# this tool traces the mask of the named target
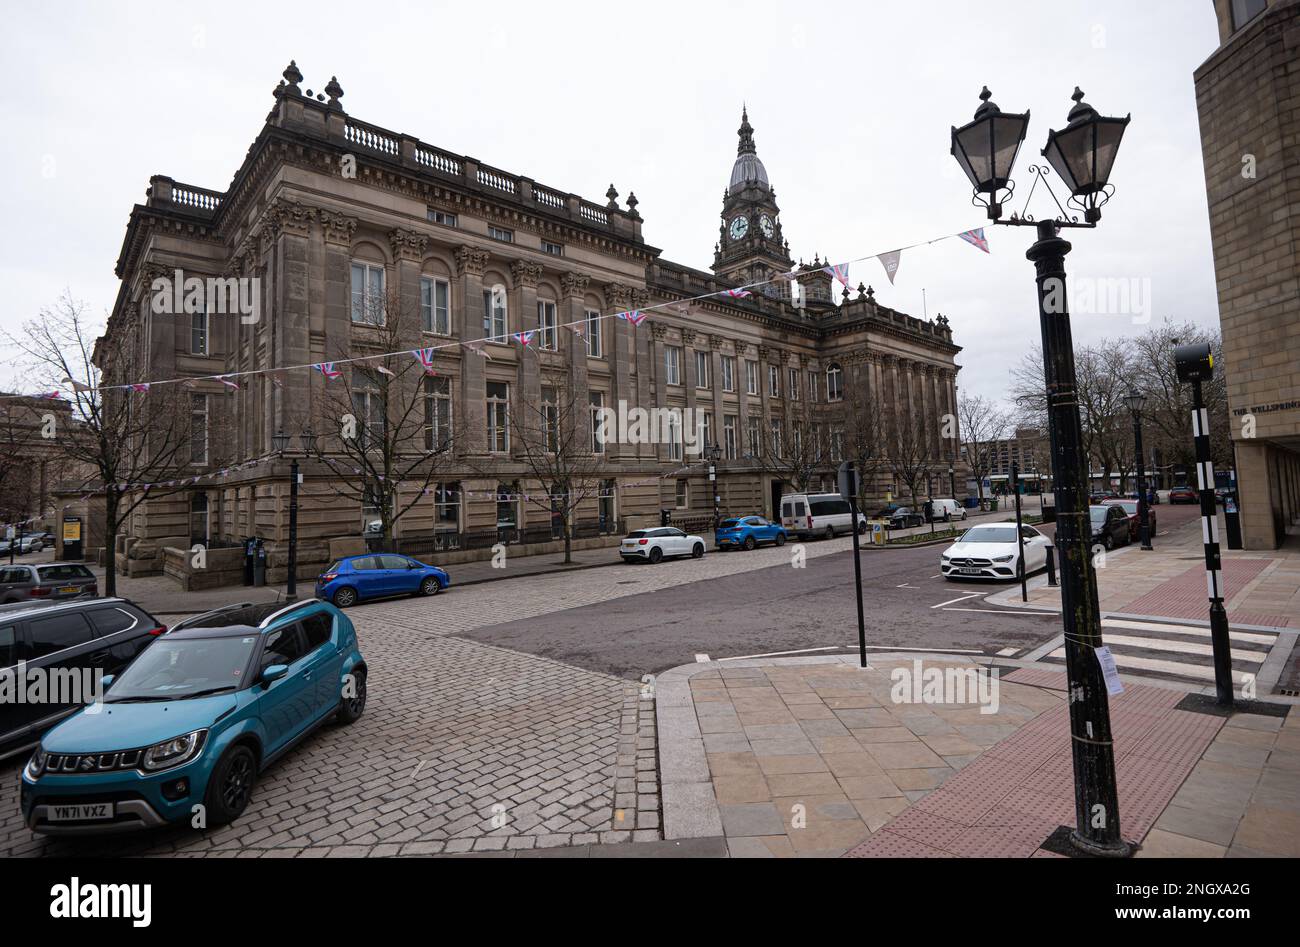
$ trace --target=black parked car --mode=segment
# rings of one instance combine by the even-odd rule
[[[1127,512],[1119,505],[1089,505],[1092,544],[1101,544],[1107,551],[1119,545],[1127,545],[1130,541],[1130,529]]]
[[[7,676],[6,688],[24,688],[24,697],[36,694],[33,673],[43,675],[42,702],[0,700],[0,759],[36,745],[42,734],[94,697],[96,693],[53,693],[56,682],[71,689],[74,676],[82,689],[87,683],[84,673],[117,674],[166,629],[153,616],[123,598],[101,598],[62,602],[30,602],[0,606],[0,673]],[[88,686],[97,687],[99,683],[92,678]],[[18,664],[24,662],[20,681]],[[55,701],[54,697],[73,698]]]
[[[891,529],[897,529],[925,525],[925,517],[922,512],[906,507],[897,507],[891,512],[889,525]]]

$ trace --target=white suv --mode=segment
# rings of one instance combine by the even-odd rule
[[[666,557],[687,555],[697,559],[704,555],[705,543],[702,537],[688,534],[674,527],[657,527],[630,532],[621,543],[619,551],[625,562],[646,561],[657,563]]]

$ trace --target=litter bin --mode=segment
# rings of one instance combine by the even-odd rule
[[[1240,514],[1236,496],[1230,493],[1224,496],[1224,512],[1228,549],[1233,550],[1238,550],[1243,548],[1240,523]]]
[[[254,585],[258,587],[266,586],[267,552],[263,540],[259,538],[254,540],[255,546]]]
[[[988,499],[990,513],[991,512],[997,512],[999,508],[999,499],[996,495]]]

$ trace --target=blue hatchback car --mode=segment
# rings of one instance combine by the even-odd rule
[[[409,557],[390,553],[380,553],[347,557],[334,562],[317,578],[315,594],[318,599],[331,602],[339,608],[346,608],[364,599],[408,594],[435,595],[452,584],[449,573],[438,567],[423,563]]]
[[[29,829],[44,834],[114,832],[186,822],[215,827],[237,818],[248,804],[259,772],[332,717],[347,725],[360,718],[366,703],[366,669],[352,621],[328,603],[311,600],[288,605],[232,606],[189,619],[158,638],[114,679],[106,675],[103,702],[87,706],[45,734],[20,777],[21,811]]]
[[[723,519],[715,533],[715,546],[720,549],[727,548],[741,548],[751,550],[761,543],[771,542],[778,546],[784,545],[787,538],[787,531],[781,525],[770,522],[764,518],[756,515],[743,516],[745,517]]]

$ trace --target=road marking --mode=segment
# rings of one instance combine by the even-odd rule
[[[935,605],[929,607],[932,609],[936,609],[959,602],[964,601],[970,598],[980,596],[986,594],[983,592],[970,592],[945,602]]]
[[[1148,670],[1209,681],[1215,681],[1214,667],[1116,654],[1115,657],[1118,667]],[[1232,670],[1232,678],[1237,684],[1243,683],[1248,677],[1252,679],[1256,676],[1252,673]],[[1052,658],[1064,659],[1064,648],[1058,648],[1048,656]]]
[[[920,652],[971,654],[985,654],[984,650],[974,649],[927,648],[917,647],[889,646],[876,646],[867,645],[867,650]],[[856,650],[859,646],[855,644],[846,647]]]
[[[903,583],[895,587],[898,588],[903,588],[914,589],[919,588],[911,585],[907,583]]]
[[[1108,634],[1103,638],[1107,644],[1122,645],[1148,650],[1162,651],[1209,656],[1213,655],[1213,646],[1206,644],[1189,643],[1171,640]],[[1231,655],[1233,660],[1259,664],[1263,662],[1268,653],[1232,648]]]
[[[1002,610],[973,608],[951,607],[943,609],[949,611],[972,612],[983,614],[993,614],[1054,617],[1059,617],[1059,613],[1055,612],[1034,611],[1027,609]]]
[[[999,650],[996,654],[999,656],[1007,657],[1015,654],[1021,649],[1010,647]]]
[[[1102,626],[1107,627],[1164,632],[1203,637],[1211,637],[1211,629],[1194,626],[1106,618],[1102,620]],[[1240,642],[1272,645],[1276,639],[1276,635],[1230,631],[1229,638]]]
[[[707,654],[702,654],[698,653],[694,655],[697,663],[710,663],[710,656]]]
[[[787,655],[829,651],[836,650],[842,650],[841,646],[826,646],[813,648],[739,656],[735,656],[725,657],[717,660],[741,660],[753,658],[761,658]],[[697,655],[697,660],[701,656]],[[857,645],[852,646],[856,649]]]

